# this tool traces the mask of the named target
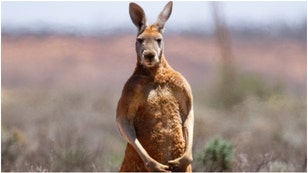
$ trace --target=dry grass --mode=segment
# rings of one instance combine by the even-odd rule
[[[111,99],[115,97],[109,92],[100,92],[100,94],[89,91],[80,92],[64,91],[36,90],[2,90],[2,136],[8,136],[2,138],[2,144],[6,143],[7,138],[13,138],[15,131],[18,130],[18,134],[22,136],[23,140],[17,140],[12,144],[8,144],[22,147],[21,153],[8,153],[14,155],[14,160],[5,160],[7,155],[2,155],[3,170],[8,171],[28,171],[34,169],[42,169],[50,171],[94,171],[111,170],[116,171],[116,167],[120,164],[120,158],[124,148],[123,142],[116,129],[114,121],[114,113],[116,100]],[[3,144],[2,153],[8,148]]]
[[[116,171],[121,162],[124,151],[125,143],[119,135],[114,122],[114,112],[118,95],[111,92],[91,91],[79,91],[74,92],[68,91],[32,90],[7,90],[3,89],[2,96],[2,169],[8,171]],[[287,95],[272,95],[266,100],[253,96],[246,98],[244,102],[227,111],[223,111],[213,107],[208,107],[205,98],[198,92],[195,97],[195,117],[196,115],[194,151],[196,157],[208,140],[216,136],[221,136],[234,144],[235,150],[233,171],[274,171],[279,164],[285,171],[305,171],[306,145],[306,99]],[[196,162],[194,171],[202,171]]]
[[[274,94],[267,99],[262,99],[258,97],[252,96],[247,97],[242,103],[232,108],[232,110],[224,111],[198,104],[196,110],[195,149],[195,153],[198,154],[208,140],[216,136],[220,136],[232,142],[235,148],[233,171],[271,171],[271,164],[276,162],[283,163],[286,171],[305,171],[306,155],[306,97],[299,98],[283,94],[279,95]],[[196,170],[201,171],[198,167],[197,163]]]

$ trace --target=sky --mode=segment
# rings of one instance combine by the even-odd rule
[[[134,30],[135,28],[130,19],[128,9],[129,1],[65,1],[67,2],[55,1],[2,1],[1,24],[3,29],[18,28],[34,30],[39,30],[43,28],[50,28],[58,30],[79,31],[84,32],[111,31],[115,29]],[[274,23],[283,23],[292,27],[297,25],[306,20],[307,13],[307,9],[306,1],[274,1],[270,2],[264,1],[241,1],[235,2],[227,1],[225,2],[219,2],[221,10],[227,24],[231,26],[252,25],[259,26],[270,25]],[[178,30],[183,31],[195,28],[203,28],[207,30],[213,29],[212,2],[206,1],[174,1],[173,10],[172,14],[166,25],[166,27],[172,30]],[[149,23],[153,22],[167,2],[163,1],[137,1],[135,2],[144,8]]]

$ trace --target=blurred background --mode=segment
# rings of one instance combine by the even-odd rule
[[[122,1],[68,2],[15,2],[3,1],[1,5],[1,49],[2,53],[1,78],[1,121],[1,162],[3,171],[117,171],[122,161],[126,143],[119,134],[115,122],[115,111],[123,86],[134,70],[136,59],[134,44],[137,31],[129,16],[128,8],[129,2]],[[182,73],[191,84],[194,96],[195,119],[193,171],[306,171],[307,153],[307,116],[306,96],[307,92],[307,5],[305,1],[291,2],[217,2],[203,1],[193,2],[175,1],[172,14],[166,25],[164,36],[166,58],[173,68]],[[144,2],[136,2],[144,8],[149,23],[153,22],[167,2]]]

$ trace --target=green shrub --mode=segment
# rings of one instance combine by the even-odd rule
[[[208,142],[198,159],[202,166],[203,171],[209,172],[210,171],[230,171],[232,170],[233,144],[220,138],[216,137]]]
[[[16,163],[19,156],[22,152],[23,151],[22,149],[24,145],[24,134],[19,129],[15,128],[8,130],[4,128],[2,128],[1,139],[1,162],[3,171],[10,171],[13,169],[15,169],[15,163]]]

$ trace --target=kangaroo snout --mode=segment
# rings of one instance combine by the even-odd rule
[[[150,51],[146,50],[143,52],[143,57],[149,61],[151,61],[155,58],[156,54],[154,51]]]

